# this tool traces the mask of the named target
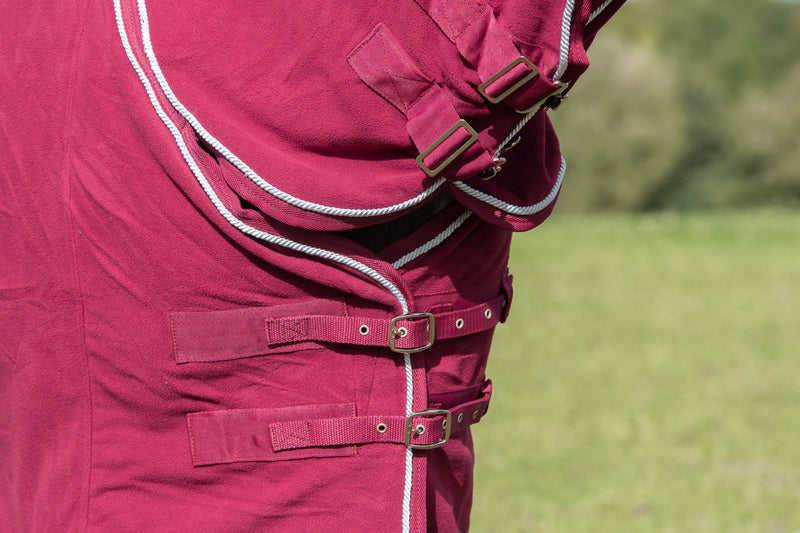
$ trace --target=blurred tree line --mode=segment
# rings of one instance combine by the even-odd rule
[[[569,166],[560,204],[560,210],[653,210],[800,204],[800,3],[782,0],[630,0],[600,34],[588,53],[592,66],[571,92],[570,101],[552,114]]]

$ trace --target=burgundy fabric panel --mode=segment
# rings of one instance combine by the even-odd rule
[[[276,461],[318,457],[352,456],[357,452],[355,446],[336,446],[316,447],[312,449],[281,449],[273,445],[273,438],[269,429],[272,424],[300,419],[310,419],[339,416],[355,416],[355,406],[351,404],[340,405],[315,405],[292,407],[277,409],[248,409],[212,411],[189,413],[187,417],[192,454],[192,463],[197,466],[248,461]]]
[[[380,23],[348,57],[349,63],[364,82],[408,117],[407,131],[419,152],[424,152],[451,129],[461,118],[447,95],[439,85],[426,78],[394,37],[384,25]],[[444,175],[451,179],[467,179],[492,165],[492,159],[485,148],[476,143],[445,168]],[[424,160],[429,169],[434,169],[468,139],[464,135],[463,129],[459,129]]]
[[[219,361],[291,351],[319,349],[321,345],[311,342],[307,342],[288,348],[280,348],[271,343],[265,329],[265,320],[294,315],[299,312],[326,314],[338,313],[344,316],[345,308],[344,303],[333,300],[310,300],[305,302],[260,308],[256,307],[223,311],[173,313],[170,318],[176,359],[177,363]]]
[[[80,530],[85,526],[90,473],[91,413],[81,317],[80,281],[76,272],[74,249],[78,236],[69,214],[71,165],[65,132],[76,117],[72,110],[72,96],[76,90],[76,60],[85,46],[81,39],[85,26],[85,2],[54,3],[35,0],[3,3],[0,21],[0,171],[0,532]]]
[[[383,24],[379,24],[370,33],[348,56],[349,63],[363,81],[376,92],[387,100],[405,115],[417,100],[435,84],[423,74],[408,55],[400,46],[397,40]]]

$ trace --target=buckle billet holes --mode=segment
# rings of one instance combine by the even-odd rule
[[[451,163],[474,144],[478,139],[478,132],[468,124],[465,120],[461,119],[455,123],[452,127],[435,141],[416,158],[417,165],[430,177],[435,177],[440,173]],[[424,159],[445,142],[457,131],[463,127],[469,134],[469,138],[459,145],[457,149],[452,153],[441,163],[432,169],[425,163]]]
[[[455,321],[455,327],[458,329],[462,329],[464,326],[464,320],[460,318]]]
[[[366,336],[370,332],[370,328],[366,325],[361,325],[359,329],[359,333],[362,335]]]
[[[457,423],[459,423],[460,424],[463,420],[464,416],[463,413],[459,413],[459,414],[457,418]]]
[[[379,423],[376,428],[377,432],[382,434],[386,432],[388,429],[387,425],[384,423]]]
[[[494,104],[501,102],[532,80],[539,76],[539,70],[532,62],[523,56],[519,56],[498,72],[483,83],[479,85],[478,92],[491,103]],[[498,95],[494,96],[488,94],[487,89],[493,84],[498,81],[519,65],[525,65],[529,70],[529,72]]]
[[[486,309],[484,313],[485,318],[487,319],[491,319],[492,315],[492,313],[491,309]]]

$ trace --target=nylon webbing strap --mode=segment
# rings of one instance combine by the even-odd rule
[[[450,436],[463,432],[470,425],[478,422],[486,414],[491,396],[491,381],[487,381],[483,387],[481,396],[477,399],[446,410],[432,410],[433,416],[423,412],[411,417],[399,416],[364,416],[315,419],[286,422],[276,422],[269,425],[270,436],[273,450],[277,452],[294,449],[378,443],[406,444],[415,447],[437,447],[446,443]],[[444,422],[449,420],[450,428]]]
[[[428,14],[445,34],[456,46],[461,56],[475,68],[482,82],[480,92],[492,103],[504,102],[519,111],[528,111],[538,106],[561,87],[539,71],[535,64],[527,58],[523,57],[507,32],[498,21],[489,5],[480,0],[468,2],[457,0],[415,0]]]
[[[351,66],[365,83],[404,114],[408,120],[406,127],[412,141],[421,154],[417,164],[431,177],[441,174],[448,179],[464,179],[477,174],[493,165],[491,153],[479,142],[477,132],[460,116],[442,87],[425,76],[417,67],[392,34],[382,25],[378,25],[347,58]]]
[[[407,319],[400,317],[394,320],[324,315],[305,315],[301,316],[269,318],[265,320],[268,345],[274,345],[310,341],[321,341],[366,346],[390,346],[390,337],[393,337],[394,346],[397,351],[411,351],[429,344],[431,340],[449,339],[466,336],[493,328],[504,316],[503,312],[507,296],[501,295],[487,303],[460,310],[429,314],[424,313]]]

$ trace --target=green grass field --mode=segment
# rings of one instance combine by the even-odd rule
[[[517,237],[511,256],[516,295],[508,323],[498,328],[488,371],[496,387],[489,414],[473,431],[477,456],[472,532],[610,533],[639,532],[680,533],[800,533],[800,298],[800,215],[782,211],[678,215],[556,215],[539,229]]]

